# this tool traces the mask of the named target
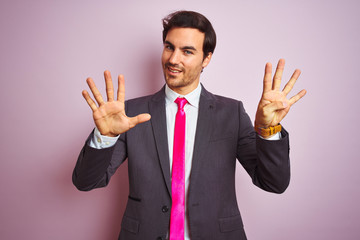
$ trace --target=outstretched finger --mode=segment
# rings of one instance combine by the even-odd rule
[[[99,106],[103,104],[104,102],[104,101],[94,82],[91,78],[87,78],[87,80],[86,80],[89,87],[93,95]]]
[[[306,90],[304,89],[302,90],[297,94],[289,99],[290,106],[294,104],[304,96],[305,96],[306,92]]]
[[[294,85],[301,73],[302,72],[298,69],[296,69],[288,82],[285,86],[283,90],[283,94],[284,92],[285,96],[288,95],[288,94],[292,89]]]
[[[85,89],[84,91],[83,89],[82,94],[88,104],[92,110],[93,112],[97,110],[97,106],[90,96],[88,92]]]
[[[278,62],[276,70],[273,81],[272,89],[274,90],[278,90],[280,89],[281,81],[285,64],[285,60],[284,59],[280,59]]]
[[[271,90],[272,83],[271,81],[272,75],[272,67],[271,63],[266,63],[265,70],[265,72],[263,82],[263,95],[266,91],[267,92]]]
[[[104,73],[105,82],[106,86],[106,92],[108,101],[113,101],[114,99],[114,92],[112,80],[110,72],[107,69]]]
[[[151,119],[151,115],[146,113],[147,114],[140,114],[134,117],[129,118],[130,128],[132,128],[136,126],[136,125],[147,121]]]
[[[117,96],[117,100],[123,103],[125,102],[125,82],[124,77],[123,75],[119,75],[118,78],[118,87]]]

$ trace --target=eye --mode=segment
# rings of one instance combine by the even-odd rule
[[[173,49],[174,48],[170,45],[165,45],[165,49],[170,50],[172,51]]]
[[[186,50],[183,52],[187,55],[192,55],[194,53],[192,51]]]

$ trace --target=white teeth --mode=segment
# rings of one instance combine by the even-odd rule
[[[179,73],[181,71],[170,69],[169,67],[169,71],[175,73]]]

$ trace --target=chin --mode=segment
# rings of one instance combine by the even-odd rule
[[[166,82],[168,86],[176,87],[180,87],[183,86],[182,80],[181,79],[177,79],[172,77],[167,76],[165,79]]]

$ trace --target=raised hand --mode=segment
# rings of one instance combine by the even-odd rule
[[[302,90],[294,96],[287,100],[287,96],[292,89],[295,83],[300,75],[301,71],[296,69],[290,79],[287,83],[282,91],[280,91],[281,80],[285,63],[285,59],[280,59],[277,66],[275,74],[272,81],[272,67],[271,63],[267,63],[265,67],[265,73],[263,83],[263,92],[258,107],[255,120],[255,126],[262,128],[267,128],[279,124],[282,119],[286,116],[289,111],[291,106],[304,96],[306,94],[306,90]]]
[[[105,71],[104,73],[106,88],[107,102],[104,101],[94,82],[91,78],[87,78],[87,83],[98,105],[94,101],[86,90],[83,90],[82,94],[85,99],[93,112],[93,118],[96,126],[102,135],[107,136],[113,137],[125,132],[134,127],[138,124],[147,121],[152,117],[148,114],[140,114],[134,117],[128,117],[125,112],[125,87],[123,74],[118,76],[118,83],[117,100],[114,100],[114,90],[111,75],[109,71]]]

